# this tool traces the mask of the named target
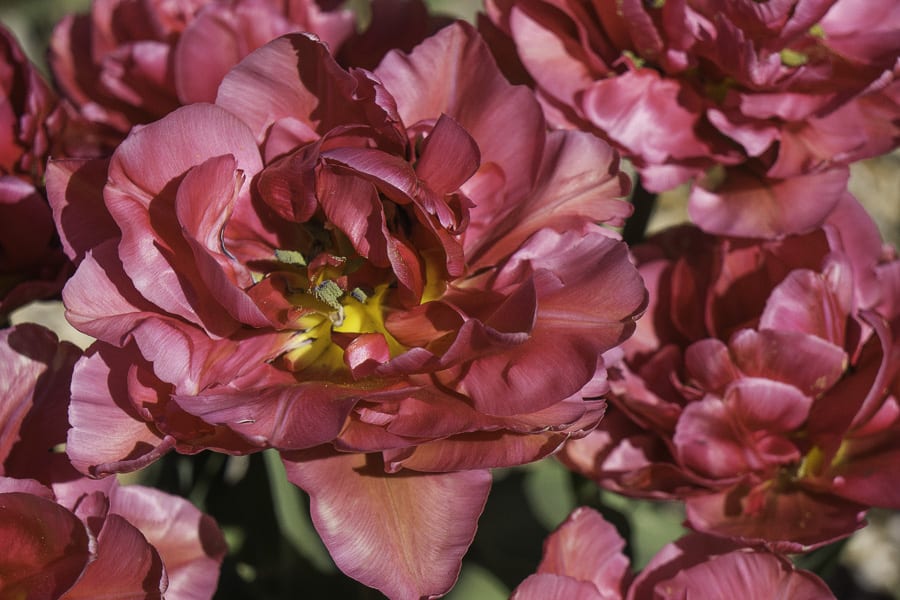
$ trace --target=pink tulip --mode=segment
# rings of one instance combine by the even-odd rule
[[[486,4],[491,23],[484,22],[508,71],[534,86],[550,121],[556,125],[598,132],[635,163],[648,190],[659,192],[690,180],[695,181],[690,202],[690,216],[704,231],[749,237],[771,237],[808,231],[820,225],[844,192],[849,162],[886,152],[900,144],[900,79],[900,8],[891,0],[867,3],[863,11],[854,0],[785,0],[758,2],[752,0],[643,2],[639,0],[602,0],[587,4],[570,0],[491,0]]]
[[[311,0],[94,0],[90,14],[66,16],[54,30],[49,57],[51,69],[67,103],[70,121],[67,127],[63,155],[80,157],[107,156],[134,126],[155,121],[180,106],[196,102],[214,102],[219,84],[228,71],[250,53],[278,36],[291,32],[312,32],[346,63],[371,68],[392,48],[410,49],[428,34],[431,23],[421,0],[377,0],[371,4],[371,23],[364,33],[356,33],[356,15],[348,9],[335,8],[339,3]]]
[[[71,600],[113,596],[133,598],[158,599],[164,596],[201,600],[212,598],[225,548],[224,539],[213,521],[185,500],[142,486],[120,487],[113,478],[97,482],[80,476],[57,447],[65,441],[67,425],[66,416],[72,369],[81,352],[71,344],[58,342],[53,333],[39,326],[27,324],[0,331],[0,385],[6,391],[0,404],[0,535],[5,547],[0,556],[0,588],[4,597],[57,600]]]
[[[821,579],[809,572],[795,569],[788,559],[778,554],[743,548],[730,542],[699,534],[690,534],[663,547],[635,578],[628,572],[629,560],[622,552],[625,542],[600,514],[588,507],[577,508],[545,541],[543,558],[535,574],[528,577],[513,591],[512,600],[541,600],[551,598],[568,598],[580,600],[633,600],[682,599],[698,597],[734,598],[783,598],[818,600],[834,597]]]
[[[862,525],[865,511],[869,506],[900,507],[895,487],[900,413],[897,402],[900,263],[891,248],[881,247],[876,227],[855,200],[846,195],[823,228],[802,236],[790,236],[778,241],[744,240],[706,235],[689,226],[667,231],[634,250],[653,300],[634,337],[625,344],[619,365],[611,370],[612,408],[596,432],[565,447],[565,462],[611,489],[635,496],[685,499],[689,525],[699,530],[797,553],[847,535]]]
[[[282,452],[290,479],[310,493],[315,524],[339,566],[352,577],[398,598],[440,595],[452,586],[490,487],[489,468],[533,462],[593,428],[603,414],[606,385],[600,354],[630,336],[646,293],[622,243],[598,223],[621,224],[630,207],[616,198],[628,190],[614,151],[596,137],[576,132],[547,132],[537,103],[528,90],[511,86],[498,71],[485,45],[470,27],[460,24],[441,31],[408,54],[390,53],[375,72],[340,67],[323,44],[304,34],[281,37],[251,54],[225,76],[214,105],[190,105],[130,134],[107,163],[62,160],[51,165],[48,183],[65,250],[81,265],[63,294],[71,323],[101,340],[75,368],[68,452],[79,469],[96,475],[138,468],[168,451],[193,452],[206,448],[239,454],[273,446]]]
[[[54,239],[55,233],[51,214],[42,190],[44,169],[52,140],[58,133],[62,123],[55,97],[29,61],[10,32],[0,26],[0,321],[4,320],[11,311],[33,300],[58,294],[71,268]]]

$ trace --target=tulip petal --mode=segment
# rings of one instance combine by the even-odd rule
[[[85,527],[73,514],[50,499],[23,492],[8,492],[0,493],[0,538],[5,546],[0,556],[0,588],[5,598],[27,598],[31,600],[56,600],[75,583],[92,557],[92,545]]]
[[[340,569],[350,576],[396,599],[435,598],[447,592],[458,577],[462,557],[474,537],[477,519],[483,509],[491,483],[489,471],[474,471],[440,474],[419,474],[405,471],[394,475],[386,475],[376,455],[348,454],[284,454],[288,478],[310,494],[313,523]]]
[[[802,233],[822,224],[845,192],[849,173],[847,169],[838,168],[820,173],[807,174],[780,180],[770,180],[739,170],[729,172],[725,183],[713,191],[698,185],[692,187],[688,209],[691,219],[704,230],[715,234],[735,236],[772,238],[794,233]]]
[[[46,174],[47,195],[66,255],[77,264],[81,262],[87,251],[96,246],[100,241],[119,238],[119,230],[103,204],[102,190],[107,178],[108,160],[53,160],[49,162]]]
[[[167,584],[167,577],[163,563],[158,553],[137,528],[120,515],[108,514],[97,539],[97,558],[89,565],[78,582],[61,600],[93,600],[100,597],[120,598],[124,600],[162,600]]]
[[[71,427],[68,434],[67,453],[74,467],[86,474],[99,475],[98,466],[136,460],[149,455],[156,457],[172,447],[165,447],[163,434],[139,415],[129,400],[126,377],[131,361],[127,354],[100,343],[95,343],[76,365],[72,381],[72,400],[68,410]]]
[[[740,485],[716,494],[692,496],[686,499],[687,522],[695,530],[729,537],[740,543],[749,545],[763,543],[777,551],[789,553],[805,552],[845,537],[865,525],[863,506],[834,496],[796,488],[780,490],[767,489],[767,483],[755,489]]]
[[[441,114],[450,116],[474,139],[480,152],[482,166],[492,163],[499,167],[505,178],[505,197],[512,202],[524,197],[533,185],[542,153],[545,126],[539,105],[528,90],[510,85],[498,70],[487,46],[470,25],[458,22],[428,38],[408,55],[395,52],[387,55],[375,72],[395,98],[400,116],[408,127],[421,122],[430,122]]]
[[[629,577],[629,560],[622,551],[625,546],[625,541],[618,533],[614,526],[609,523],[597,512],[590,508],[579,507],[545,540],[543,558],[538,568],[537,573],[551,573],[571,577],[577,580],[591,582],[604,596],[621,597],[624,593]]]
[[[539,573],[528,576],[513,592],[509,600],[544,600],[552,598],[564,598],[568,600],[606,600],[608,597],[600,593],[595,586],[588,582],[578,580],[568,577],[545,573]]]
[[[212,518],[204,514],[186,500],[151,488],[131,485],[115,487],[110,495],[110,514],[120,515],[139,530],[160,555],[168,577],[167,597],[189,600],[208,600],[215,590],[219,575],[219,567],[227,549],[222,535]]]

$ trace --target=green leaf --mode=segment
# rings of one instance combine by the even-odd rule
[[[446,600],[469,600],[473,599],[484,600],[506,600],[509,596],[510,591],[505,587],[501,581],[487,570],[475,563],[464,562],[459,579],[454,587],[446,597]]]
[[[569,473],[559,462],[552,458],[548,458],[528,466],[524,484],[524,489],[530,508],[540,523],[550,531],[560,525],[576,507],[576,498],[571,486],[571,478]]]
[[[283,537],[320,572],[329,574],[337,573],[337,569],[324,545],[320,539],[311,522],[306,499],[299,489],[287,480],[283,464],[277,451],[271,449],[263,452],[276,518]]]

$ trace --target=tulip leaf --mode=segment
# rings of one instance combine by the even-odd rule
[[[458,581],[446,597],[447,600],[467,600],[471,599],[486,600],[504,600],[509,597],[510,592],[499,579],[486,569],[478,564],[466,561],[463,565]]]
[[[337,569],[312,524],[309,515],[308,506],[305,498],[299,489],[287,480],[285,469],[278,453],[274,450],[266,450],[263,454],[269,481],[275,514],[281,533],[290,544],[320,572],[329,574],[336,573]]]
[[[564,521],[576,506],[576,498],[571,486],[570,473],[555,459],[550,458],[532,464],[527,467],[527,474],[523,483],[524,491],[531,510],[537,519],[550,532]]]

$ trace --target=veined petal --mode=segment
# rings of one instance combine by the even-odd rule
[[[168,578],[167,596],[188,600],[208,600],[214,592],[218,581],[220,564],[227,550],[224,538],[212,518],[204,514],[185,499],[142,486],[131,485],[114,487],[110,495],[110,514],[120,515],[137,528],[158,553],[164,565]]]
[[[313,523],[337,564],[346,574],[397,599],[435,598],[447,592],[457,579],[462,557],[474,537],[477,519],[484,507],[491,481],[489,471],[430,474],[404,472],[387,475],[376,455],[319,453],[284,454],[284,458],[289,480],[310,493]]]
[[[737,170],[729,172],[725,184],[711,191],[697,184],[692,188],[689,207],[690,218],[706,231],[717,234],[750,237],[778,237],[786,234],[806,232],[822,223],[837,203],[845,191],[848,174],[846,169],[837,168],[821,173],[806,174],[782,180],[759,178],[747,172]]]
[[[97,557],[88,566],[78,583],[59,600],[90,600],[106,596],[131,600],[162,600],[168,582],[163,562],[155,549],[135,526],[119,515],[108,514],[97,539]]]
[[[622,597],[629,580],[629,560],[623,552],[625,541],[611,524],[604,520],[598,512],[586,507],[579,507],[545,540],[543,557],[538,567],[537,573],[551,573],[593,583],[604,597]]]

